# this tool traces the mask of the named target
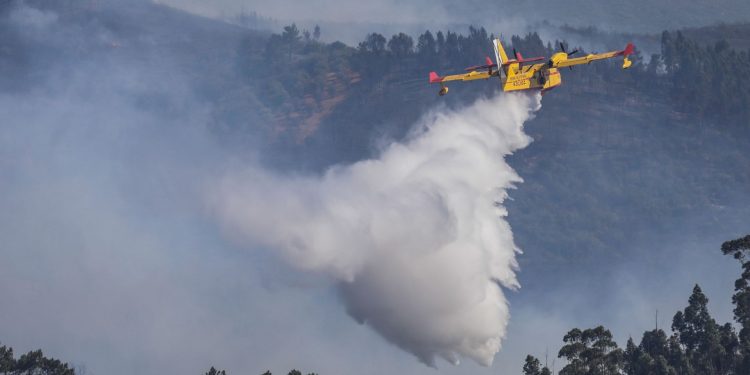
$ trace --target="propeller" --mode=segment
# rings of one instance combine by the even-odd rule
[[[561,41],[560,44],[560,48],[563,53],[566,53],[567,56],[570,57],[575,54],[579,52],[579,50],[578,49],[574,49],[572,52],[568,53],[565,48],[564,44]],[[568,68],[572,71],[573,69],[572,65]]]
[[[568,57],[569,57],[581,51],[577,50],[579,49],[574,49],[573,51],[568,53],[565,48],[564,44],[561,41],[560,43],[560,47],[562,52],[566,53]]]

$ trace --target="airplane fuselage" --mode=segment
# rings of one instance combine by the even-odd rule
[[[546,91],[562,84],[560,72],[555,68],[544,69],[544,64],[539,64],[523,66],[519,64],[511,64],[505,69],[505,73],[502,85],[504,91],[515,91],[535,89]]]

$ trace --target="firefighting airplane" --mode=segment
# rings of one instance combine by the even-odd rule
[[[593,61],[612,58],[620,56],[624,57],[622,68],[627,69],[633,64],[628,58],[634,51],[634,45],[630,42],[624,50],[597,54],[589,54],[583,57],[569,58],[580,51],[565,52],[564,44],[560,43],[561,51],[554,54],[548,60],[544,57],[539,57],[528,59],[524,59],[521,54],[514,50],[515,59],[509,59],[499,38],[493,40],[496,64],[487,56],[485,65],[473,66],[465,69],[469,73],[452,75],[441,77],[434,71],[429,73],[429,84],[438,83],[442,86],[438,94],[442,96],[448,93],[447,82],[456,81],[470,81],[500,77],[503,92],[538,89],[544,93],[562,84],[561,76],[558,68],[570,67],[583,64],[587,64]],[[529,65],[523,64],[547,60],[548,61]]]

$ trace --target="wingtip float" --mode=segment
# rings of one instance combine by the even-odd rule
[[[433,71],[429,73],[429,84],[440,84],[441,88],[438,94],[442,96],[448,93],[447,82],[456,81],[471,81],[496,77],[500,78],[503,91],[540,90],[544,93],[562,84],[559,68],[570,67],[590,63],[594,61],[608,59],[623,56],[623,69],[629,69],[633,62],[627,57],[634,53],[635,46],[630,42],[623,50],[597,54],[590,54],[580,57],[570,57],[580,51],[567,52],[561,42],[561,51],[554,54],[548,59],[544,57],[538,57],[525,59],[518,51],[513,50],[514,59],[509,59],[500,39],[494,39],[493,44],[495,55],[495,63],[490,57],[486,57],[485,64],[466,68],[467,73],[443,76]],[[534,63],[530,65],[523,64]]]

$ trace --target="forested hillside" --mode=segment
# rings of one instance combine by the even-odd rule
[[[738,192],[750,190],[749,157],[744,151],[749,132],[748,119],[750,55],[721,41],[709,45],[692,41],[680,32],[664,32],[661,36],[661,53],[650,56],[635,55],[633,68],[623,72],[615,62],[605,62],[563,71],[563,86],[544,96],[542,110],[526,129],[537,141],[511,160],[526,181],[509,202],[510,218],[522,248],[530,250],[521,260],[524,274],[566,272],[561,264],[574,261],[591,272],[606,274],[610,268],[600,264],[634,254],[622,251],[622,244],[634,239],[647,242],[647,238],[704,220],[727,220],[747,214],[746,197]],[[498,87],[493,81],[451,85],[451,94],[438,99],[435,88],[426,84],[427,70],[448,73],[479,62],[490,53],[490,34],[482,28],[471,28],[466,35],[450,31],[426,32],[414,38],[402,33],[389,37],[372,33],[356,47],[320,43],[292,24],[263,44],[244,43],[240,50],[238,69],[244,72],[247,84],[255,86],[268,111],[274,142],[269,145],[267,163],[283,168],[317,170],[331,164],[357,160],[374,154],[383,139],[399,139],[424,112],[438,105],[461,106],[480,96],[496,94]],[[515,48],[527,56],[548,56],[559,48],[559,41],[544,41],[535,33],[506,39],[507,48]],[[532,277],[526,285],[545,281]]]
[[[425,84],[427,70],[449,71],[476,64],[489,54],[491,34],[481,28],[470,28],[467,35],[449,31],[427,32],[415,38],[400,33],[389,38],[378,34],[371,34],[355,48],[338,43],[322,44],[308,31],[290,25],[261,45],[248,41],[241,46],[239,69],[245,73],[249,84],[259,88],[262,102],[274,113],[272,120],[278,133],[285,134],[302,148],[313,148],[316,157],[327,150],[335,153],[328,162],[340,161],[342,155],[353,160],[368,155],[363,146],[378,132],[397,136],[426,109],[437,104],[435,95],[427,95],[436,89]],[[748,118],[748,51],[734,49],[723,39],[709,46],[692,41],[679,32],[665,32],[661,37],[661,54],[650,56],[636,56],[635,68],[627,72],[620,72],[615,63],[596,64],[565,75],[565,93],[603,95],[619,90],[621,98],[646,104],[666,98],[669,111],[686,116],[700,116],[708,120],[746,122]],[[559,41],[542,41],[536,33],[523,36],[513,36],[505,43],[527,55],[549,55],[559,49]],[[444,100],[450,105],[470,102],[473,98],[493,92],[498,87],[489,83],[465,87],[456,84],[451,88],[457,92]],[[314,147],[329,136],[346,141]],[[318,127],[322,129],[319,135],[310,137]]]
[[[684,31],[685,36],[690,39],[706,45],[714,44],[719,41],[724,40],[733,48],[742,51],[746,51],[750,50],[750,23],[739,23],[735,24],[725,24],[696,28],[689,28]]]
[[[493,3],[496,7],[488,11],[486,1],[472,0],[454,7],[456,12],[487,12],[487,17],[475,17],[481,20],[491,21],[498,14],[523,14],[528,18],[538,20],[542,19],[555,20],[561,23],[591,25],[623,32],[631,32],[638,30],[649,32],[682,27],[686,25],[708,25],[720,22],[735,22],[748,21],[747,16],[750,11],[750,3],[736,0],[694,0],[680,1],[666,0],[658,1],[636,0],[626,2],[614,1],[573,0],[562,3],[534,0],[521,2]]]

